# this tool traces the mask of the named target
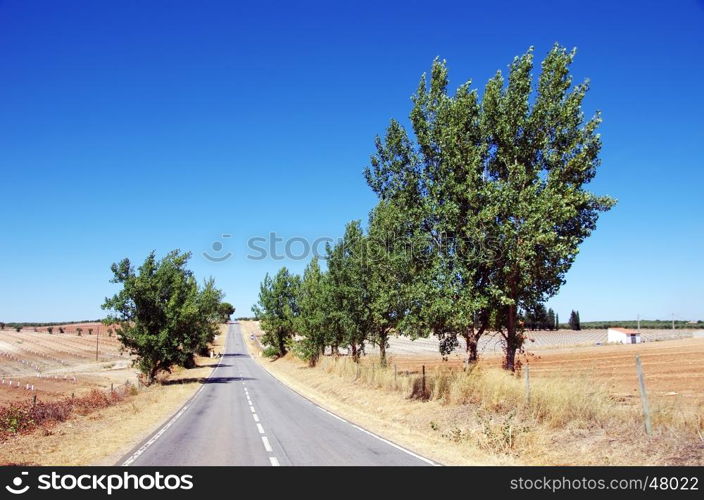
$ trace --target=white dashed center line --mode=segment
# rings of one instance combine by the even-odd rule
[[[265,433],[263,426],[260,422],[260,418],[256,412],[244,380],[241,381],[248,405],[261,438],[264,448],[267,453],[272,453],[273,449],[269,440]],[[278,458],[270,455],[269,459],[271,466],[280,466]],[[243,377],[241,372],[239,372],[240,379]]]

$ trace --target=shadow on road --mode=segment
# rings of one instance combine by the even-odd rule
[[[175,380],[167,380],[162,383],[162,385],[173,385],[195,383],[209,384],[214,383],[227,383],[241,381],[245,381],[256,380],[255,378],[245,377],[214,377],[210,378],[204,377],[192,377],[190,378],[186,378]]]

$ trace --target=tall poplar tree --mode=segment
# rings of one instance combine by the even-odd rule
[[[555,45],[543,60],[537,81],[533,81],[533,49],[511,62],[506,80],[500,70],[486,85],[481,101],[469,82],[459,87],[453,96],[449,95],[446,62],[434,61],[428,85],[425,74],[414,97],[410,116],[414,134],[414,141],[397,121],[392,121],[383,140],[377,137],[375,154],[365,172],[367,182],[383,201],[389,201],[416,225],[416,230],[428,237],[428,252],[422,252],[424,273],[417,275],[433,289],[416,314],[416,324],[437,334],[454,336],[470,331],[470,339],[490,326],[499,330],[504,340],[505,368],[514,370],[516,353],[522,349],[524,336],[518,313],[548,299],[558,291],[585,238],[595,229],[599,214],[614,205],[613,199],[588,192],[586,186],[597,172],[601,142],[597,129],[601,119],[599,113],[586,120],[581,107],[590,83],[573,84],[569,69],[576,53]]]

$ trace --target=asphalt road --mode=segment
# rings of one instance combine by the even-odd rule
[[[249,356],[238,325],[234,324],[228,329],[225,353],[209,379],[189,402],[170,420],[120,461],[120,465],[159,466],[233,465],[273,466],[336,465],[407,466],[430,465],[428,461],[405,450],[327,412],[283,385]]]

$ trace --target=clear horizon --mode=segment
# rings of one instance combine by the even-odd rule
[[[411,95],[436,56],[448,60],[452,89],[470,79],[480,91],[489,77],[534,45],[537,66],[554,42],[578,49],[572,69],[576,83],[588,77],[592,85],[585,102],[586,115],[602,110],[602,165],[589,190],[619,199],[616,208],[602,216],[593,235],[585,242],[558,295],[546,303],[566,322],[571,309],[579,310],[582,322],[648,319],[704,320],[703,193],[704,96],[700,88],[704,73],[704,2],[596,2],[584,5],[543,2],[513,6],[446,2],[433,5],[434,17],[424,4],[411,2],[338,5],[310,1],[296,5],[217,2],[165,3],[31,2],[7,1],[0,4],[0,58],[5,76],[0,83],[4,109],[0,116],[0,158],[4,204],[0,225],[4,237],[0,252],[0,322],[60,322],[103,317],[100,304],[117,289],[110,282],[110,264],[128,256],[138,266],[152,249],[160,256],[176,248],[194,253],[189,266],[201,280],[211,276],[237,310],[234,316],[250,316],[262,278],[283,265],[300,274],[309,259],[251,259],[253,237],[269,243],[273,232],[299,254],[302,241],[341,237],[346,221],[365,218],[377,199],[362,178],[377,136],[393,117],[407,124]]]

